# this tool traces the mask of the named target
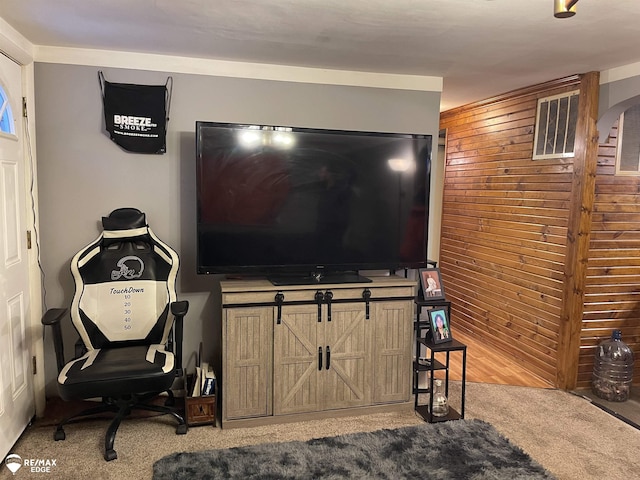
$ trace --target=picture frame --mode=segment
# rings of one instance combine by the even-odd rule
[[[450,324],[446,308],[434,308],[429,311],[429,316],[431,328],[432,339],[433,343],[437,344],[451,341],[452,339]]]
[[[422,295],[425,300],[440,300],[445,299],[445,293],[439,268],[435,267],[423,268],[419,270]]]

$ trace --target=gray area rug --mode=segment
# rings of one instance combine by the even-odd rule
[[[163,458],[154,463],[154,480],[198,479],[402,479],[465,479],[482,480],[551,479],[555,478],[519,448],[497,432],[490,424],[479,420],[461,420],[443,423],[430,424],[329,437],[300,442],[274,443],[209,451],[176,453]]]

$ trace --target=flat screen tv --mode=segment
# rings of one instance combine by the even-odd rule
[[[357,274],[363,270],[393,270],[426,266],[426,238],[428,215],[431,139],[429,135],[327,130],[259,125],[246,125],[197,121],[196,126],[197,175],[197,269],[200,274],[222,273],[242,275],[265,275],[277,284],[367,280]]]

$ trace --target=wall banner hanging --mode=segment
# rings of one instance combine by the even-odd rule
[[[102,94],[106,127],[111,139],[122,148],[128,151],[138,153],[161,154],[166,153],[166,134],[172,87],[172,77],[169,77],[164,85],[141,85],[109,82],[105,80],[103,73],[99,70],[98,75]]]

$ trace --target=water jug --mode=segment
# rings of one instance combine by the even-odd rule
[[[621,402],[625,401],[629,398],[633,376],[634,360],[634,356],[633,352],[626,343],[621,340],[621,330],[614,330],[610,339],[604,340],[598,345],[595,358],[592,379],[592,390],[595,395],[605,400],[613,402]]]

